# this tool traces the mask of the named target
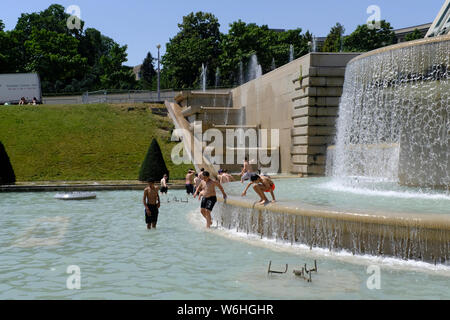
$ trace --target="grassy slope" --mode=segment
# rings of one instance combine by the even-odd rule
[[[10,158],[18,181],[81,180],[137,180],[140,167],[153,137],[157,138],[172,179],[183,179],[188,165],[174,165],[170,158],[171,148],[177,144],[170,141],[170,131],[173,127],[169,118],[152,114],[148,105],[120,105],[96,104],[94,105],[20,106],[0,106],[0,139],[3,143]],[[135,110],[128,110],[131,106]]]

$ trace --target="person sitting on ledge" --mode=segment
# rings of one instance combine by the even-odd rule
[[[276,202],[274,194],[275,185],[271,179],[267,176],[260,176],[255,174],[250,177],[251,183],[250,181],[241,196],[245,196],[248,189],[249,189],[250,185],[254,184],[253,188],[260,198],[260,200],[259,204],[264,204],[268,202],[270,202],[269,201],[265,195],[265,192],[270,192],[270,193],[272,197],[272,203]]]

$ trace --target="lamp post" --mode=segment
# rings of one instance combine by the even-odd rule
[[[157,88],[158,102],[162,101],[160,99],[160,50],[161,46],[159,43],[157,46],[158,52],[158,56],[157,60],[158,60],[157,79]]]

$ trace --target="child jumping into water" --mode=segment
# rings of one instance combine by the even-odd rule
[[[206,227],[210,228],[212,221],[211,216],[211,212],[217,200],[215,188],[218,187],[222,193],[225,200],[227,196],[223,188],[219,182],[210,179],[209,175],[210,175],[208,171],[203,171],[203,181],[199,186],[194,194],[194,198],[196,197],[200,190],[202,190],[203,196],[201,203],[201,213],[206,220]]]
[[[253,188],[260,198],[260,204],[264,204],[268,202],[269,201],[265,195],[265,192],[270,192],[270,193],[272,197],[272,202],[276,202],[275,198],[274,193],[275,186],[270,177],[266,176],[260,176],[255,174],[251,176],[250,180],[252,181],[248,183],[248,184],[244,191],[243,190],[242,196],[245,196],[248,189],[249,189],[250,185],[254,184]]]
[[[157,189],[155,186],[153,181],[148,181],[148,185],[144,191],[143,201],[145,208],[145,221],[147,225],[147,229],[156,228],[158,217],[160,204],[160,200]]]

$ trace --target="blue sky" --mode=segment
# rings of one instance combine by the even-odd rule
[[[0,18],[5,24],[7,30],[13,29],[20,14],[41,11],[47,8],[50,4],[57,3],[66,7],[77,4],[81,10],[81,17],[86,23],[86,27],[96,28],[119,43],[128,45],[128,65],[140,64],[149,50],[155,58],[157,54],[156,44],[162,44],[161,53],[164,53],[165,45],[178,31],[178,26],[183,16],[191,12],[201,11],[213,13],[219,20],[222,32],[227,32],[229,23],[240,19],[246,22],[253,22],[259,25],[266,24],[271,28],[290,29],[301,28],[305,31],[310,30],[315,36],[326,36],[332,26],[339,21],[346,29],[346,33],[352,32],[358,24],[364,24],[370,15],[366,9],[371,5],[376,5],[380,8],[381,18],[391,23],[395,29],[432,22],[445,0],[302,0],[228,0],[224,1],[210,0],[158,0],[127,0],[68,0],[1,0]]]

